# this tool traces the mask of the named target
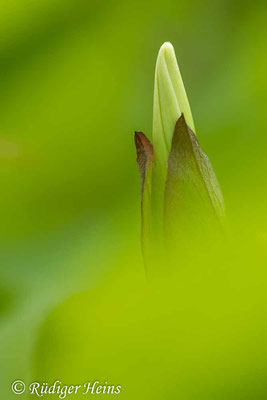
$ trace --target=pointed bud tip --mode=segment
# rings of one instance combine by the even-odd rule
[[[173,46],[170,42],[166,41],[168,42],[164,42],[160,48],[160,51],[164,51],[165,52],[170,50],[174,50]]]
[[[176,61],[175,54],[175,53],[173,45],[169,42],[165,42],[165,44],[164,42],[160,48],[158,55],[158,60],[160,57],[164,57],[166,61],[169,57],[174,57]]]
[[[173,50],[174,48],[171,42],[167,41],[163,43],[160,48],[161,51]]]

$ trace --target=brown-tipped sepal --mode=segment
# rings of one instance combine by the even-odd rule
[[[145,135],[144,133],[135,131],[135,143],[137,155],[137,163],[138,163],[141,180],[142,190],[142,194],[144,188],[146,172],[147,166],[151,164],[152,166],[153,158],[153,146],[149,140]]]
[[[151,143],[145,135],[141,132],[135,132],[135,142],[137,154],[137,159],[141,180],[141,204],[142,226],[142,245],[143,253],[146,265],[149,259],[151,259],[153,250],[152,241],[152,214],[151,195],[152,175],[152,171],[154,155],[153,147]]]

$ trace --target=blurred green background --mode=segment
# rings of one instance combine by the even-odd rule
[[[267,126],[266,99],[267,87],[266,18],[267,6],[265,1],[201,0],[130,1],[62,0],[0,0],[0,180],[1,184],[0,207],[0,355],[1,359],[0,388],[1,398],[12,398],[10,384],[15,378],[31,382],[36,376],[36,356],[42,362],[39,341],[45,319],[55,306],[71,296],[94,287],[117,268],[131,271],[138,282],[143,280],[143,269],[140,251],[140,186],[133,139],[134,130],[142,130],[151,138],[154,68],[158,50],[163,41],[171,41],[175,49],[194,117],[198,139],[211,160],[224,194],[228,218],[237,238],[242,234],[245,239],[244,248],[252,241],[257,241],[257,257],[267,245],[266,212],[267,190]],[[258,271],[263,290],[266,276],[263,262]],[[262,398],[248,391],[236,398]],[[243,269],[241,262],[235,274],[237,282]],[[250,290],[245,289],[251,277],[248,273],[243,294]],[[81,299],[76,308],[81,309],[86,302]],[[53,373],[46,368],[45,373],[53,380]],[[266,317],[264,306],[258,320]],[[205,399],[217,398],[212,391]],[[258,292],[257,283],[252,291],[252,296]],[[177,398],[165,393],[162,398]],[[184,391],[183,399],[196,398],[188,396]],[[50,339],[53,353],[53,334]],[[39,373],[42,379],[42,368],[38,367]]]

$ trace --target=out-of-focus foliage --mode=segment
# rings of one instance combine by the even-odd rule
[[[266,35],[266,1],[213,1],[173,0],[146,2],[142,1],[32,0],[0,0],[0,247],[0,334],[1,352],[0,397],[11,398],[10,383],[16,379],[34,380],[37,373],[35,359],[44,357],[38,346],[44,320],[57,303],[62,303],[62,322],[72,308],[66,297],[75,294],[78,308],[84,309],[87,300],[75,293],[95,287],[112,268],[137,269],[138,280],[143,278],[140,245],[139,181],[133,142],[133,130],[142,130],[151,138],[154,71],[157,52],[163,42],[169,39],[174,45],[193,114],[199,141],[211,160],[223,192],[230,224],[238,237],[243,232],[244,250],[251,241],[258,241],[246,267],[248,278],[257,264],[256,273],[264,283],[263,249],[267,241],[266,184],[267,118],[265,109],[267,88],[265,39]],[[253,274],[252,286],[241,285],[240,296],[246,303],[236,301],[235,295],[224,311],[222,302],[220,316],[234,305],[235,315],[243,315],[244,319],[236,321],[238,336],[248,341],[253,333],[253,309],[257,309],[257,329],[263,329],[264,310],[251,300],[262,294],[263,286],[258,287],[257,277]],[[195,317],[190,307],[180,306],[181,321]],[[262,379],[265,366],[257,373],[256,366],[253,375],[247,370],[251,383]],[[250,355],[254,354],[253,365],[261,364],[260,349],[254,352],[250,344]],[[242,264],[236,263],[234,283],[238,286],[238,276],[243,274]],[[205,280],[207,287],[213,288],[216,278],[208,273]],[[217,326],[220,333],[232,328],[222,319]],[[186,375],[195,364],[185,355],[187,369],[180,371]],[[249,384],[245,371],[238,379],[240,387]],[[197,301],[203,290],[190,292],[191,302]],[[191,352],[197,355],[204,344],[198,340]],[[203,340],[209,340],[210,330],[203,325],[203,331]],[[212,292],[206,292],[207,305],[212,301]],[[225,293],[223,284],[219,285],[216,295]],[[234,359],[241,363],[245,356],[238,353]],[[67,341],[72,332],[67,328],[63,331]],[[235,346],[230,337],[223,345]],[[225,364],[224,373],[233,361],[229,354],[229,363]],[[180,284],[187,289],[189,279]],[[211,354],[215,363],[216,352],[213,348]],[[187,328],[192,334],[194,323]],[[218,355],[218,366],[223,354]],[[250,311],[246,317],[245,305]],[[216,309],[207,312],[216,315]],[[53,353],[53,336],[50,343]]]
[[[267,391],[266,378],[267,372],[266,309],[267,305],[266,286],[267,276],[266,272],[267,250],[254,242],[242,253],[243,244],[238,241],[224,248],[210,251],[205,257],[195,249],[194,255],[180,259],[175,272],[170,273],[168,263],[164,266],[171,278],[167,279],[165,274],[148,286],[136,279],[131,268],[126,275],[125,267],[96,290],[87,290],[66,300],[52,311],[42,328],[35,354],[35,379],[53,384],[58,375],[64,384],[94,382],[122,385],[120,399],[168,399],[183,398],[187,400],[208,399],[220,400],[227,399],[265,399]],[[83,399],[82,389],[78,394],[68,397]],[[260,255],[252,268],[255,253]],[[106,394],[99,394],[98,398],[107,398]]]

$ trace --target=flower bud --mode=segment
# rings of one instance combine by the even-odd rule
[[[174,49],[171,43],[166,42],[160,48],[157,60],[155,74],[154,97],[153,120],[153,142],[155,154],[155,160],[164,176],[167,169],[167,161],[171,146],[173,134],[176,122],[183,112],[186,122],[193,131],[194,129],[194,124],[189,104],[175,55]]]

